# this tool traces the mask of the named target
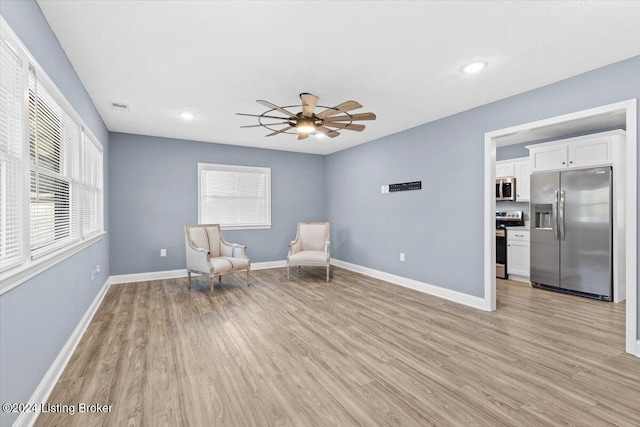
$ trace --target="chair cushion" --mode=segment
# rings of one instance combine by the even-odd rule
[[[214,274],[217,273],[223,273],[234,270],[238,270],[245,269],[249,267],[249,260],[244,258],[226,257],[211,257],[210,262],[213,267]]]
[[[309,263],[320,264],[326,264],[327,260],[327,256],[325,255],[324,251],[310,251],[301,251],[290,256],[289,258],[289,262],[295,264]]]
[[[324,251],[325,241],[329,234],[329,224],[300,224],[300,231],[299,229],[302,251]]]

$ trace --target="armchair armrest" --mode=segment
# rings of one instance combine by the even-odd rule
[[[328,237],[327,237],[325,241],[325,246],[324,251],[326,256],[329,257],[330,255],[330,245],[331,243]]]
[[[187,269],[204,273],[209,273],[211,268],[208,257],[209,253],[207,249],[195,247],[189,243],[186,248]]]
[[[230,245],[233,247],[232,252],[233,257],[238,258],[240,258],[249,259],[246,253],[246,251],[247,247],[245,245],[235,244]]]
[[[248,256],[246,254],[246,247],[247,246],[233,243],[229,243],[225,241],[222,241],[220,247],[220,255],[224,257],[230,257],[243,258],[248,259]]]
[[[301,251],[301,243],[299,239],[297,239],[289,243],[289,251],[288,256],[289,256]]]

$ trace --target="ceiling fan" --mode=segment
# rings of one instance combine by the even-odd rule
[[[308,93],[300,93],[302,104],[281,107],[264,100],[256,100],[260,104],[270,109],[259,115],[243,113],[235,113],[240,116],[258,117],[259,124],[255,125],[241,126],[242,128],[263,127],[273,131],[265,136],[267,137],[285,133],[298,135],[298,140],[306,139],[311,134],[335,138],[341,134],[335,129],[356,131],[360,132],[365,129],[364,125],[353,123],[354,121],[375,120],[377,116],[371,112],[355,114],[349,114],[350,111],[362,108],[362,105],[355,101],[347,101],[333,107],[318,106],[319,97]],[[324,109],[318,113],[313,113],[316,107]],[[296,113],[289,111],[301,107],[301,111]]]

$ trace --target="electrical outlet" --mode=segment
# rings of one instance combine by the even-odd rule
[[[160,252],[160,256],[162,257],[166,257],[166,249],[161,249]]]
[[[101,271],[100,269],[100,265],[96,265],[92,268],[91,273],[91,280],[93,281],[95,278],[95,276],[99,275]]]
[[[400,261],[404,262],[405,260],[405,255],[404,253],[400,253]]]

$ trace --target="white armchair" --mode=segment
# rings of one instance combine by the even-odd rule
[[[211,295],[214,291],[214,276],[218,276],[220,282],[222,279],[222,275],[234,272],[247,271],[247,285],[249,285],[250,275],[250,261],[246,254],[246,246],[225,242],[218,224],[185,225],[186,256],[189,287],[191,290],[191,273],[198,273],[209,275]]]
[[[321,266],[326,267],[326,279],[329,283],[330,271],[330,224],[327,222],[303,222],[297,224],[297,232],[296,239],[289,244],[289,250],[287,258],[287,280],[289,280],[290,274],[290,267],[295,266]]]

